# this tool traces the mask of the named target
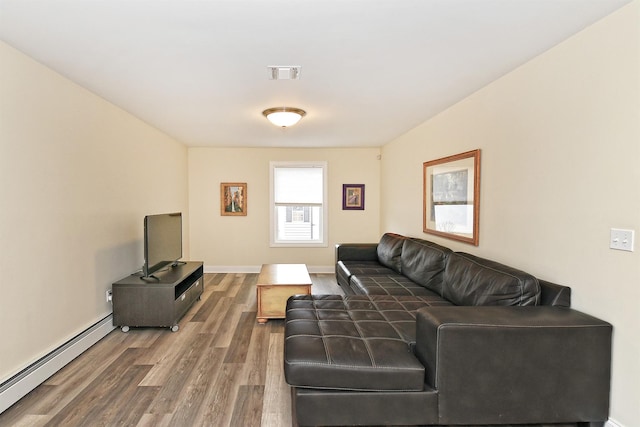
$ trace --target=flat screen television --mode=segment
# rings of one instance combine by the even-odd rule
[[[143,276],[148,277],[159,270],[169,265],[175,265],[182,256],[182,212],[144,216],[144,255]]]

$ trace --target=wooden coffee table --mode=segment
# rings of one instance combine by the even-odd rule
[[[257,321],[260,323],[266,323],[268,319],[280,319],[285,318],[286,302],[289,297],[296,294],[311,294],[311,287],[312,283],[307,269],[305,264],[263,264],[258,278],[257,287]]]

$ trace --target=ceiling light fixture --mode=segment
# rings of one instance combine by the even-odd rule
[[[270,108],[263,111],[262,113],[269,121],[275,125],[283,128],[292,126],[296,124],[300,119],[306,115],[306,113],[303,109],[288,107],[278,107],[274,108]]]

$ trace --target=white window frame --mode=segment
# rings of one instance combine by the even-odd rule
[[[328,247],[328,206],[327,202],[328,184],[328,165],[326,161],[270,161],[270,247]],[[285,167],[295,168],[308,167],[313,167],[322,168],[323,172],[323,191],[321,211],[322,211],[319,235],[320,241],[303,240],[287,241],[277,240],[277,219],[274,186],[274,168],[283,168]]]

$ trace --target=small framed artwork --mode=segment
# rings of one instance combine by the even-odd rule
[[[220,200],[221,216],[247,216],[247,183],[220,183]]]
[[[365,210],[365,184],[343,184],[343,201],[342,210]]]
[[[477,246],[479,242],[480,175],[480,149],[463,153],[423,163],[423,232],[472,244]]]

